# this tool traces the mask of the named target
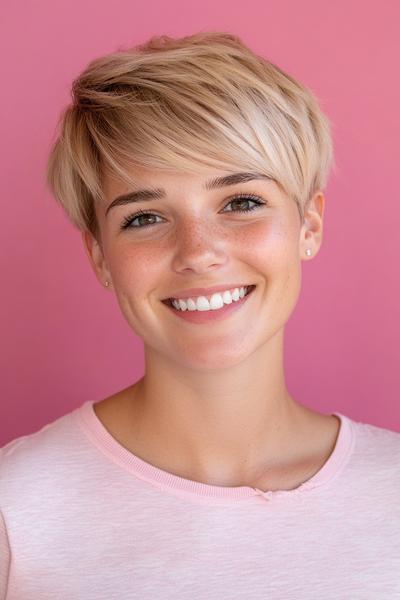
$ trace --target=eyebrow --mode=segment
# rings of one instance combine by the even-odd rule
[[[155,199],[161,199],[166,197],[166,191],[162,188],[148,188],[145,189],[134,191],[121,195],[115,198],[108,207],[106,211],[106,216],[112,208],[119,206],[137,202]],[[205,190],[209,190],[260,179],[268,180],[272,180],[272,178],[264,174],[251,172],[241,172],[214,178],[206,182],[203,186]]]

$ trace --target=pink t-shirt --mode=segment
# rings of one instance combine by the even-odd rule
[[[11,441],[0,451],[0,598],[10,600],[259,600],[375,600],[400,598],[400,433],[357,421],[338,413],[341,424],[334,451],[318,473],[294,490],[264,492],[252,487],[221,487],[188,480],[159,469],[135,456],[116,441],[98,419],[91,400],[34,433]]]

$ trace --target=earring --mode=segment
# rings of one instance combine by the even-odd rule
[[[107,287],[109,286],[109,282],[107,280],[105,283],[106,288]]]
[[[309,249],[306,249],[306,252],[305,252],[307,256],[311,256],[311,249],[307,248]]]

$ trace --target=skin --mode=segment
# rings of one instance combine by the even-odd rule
[[[317,413],[295,401],[286,387],[283,360],[284,328],[296,305],[301,287],[301,263],[316,256],[321,245],[325,197],[319,190],[310,201],[302,225],[296,203],[273,181],[258,180],[207,191],[202,190],[204,180],[229,173],[212,169],[203,176],[178,172],[170,173],[134,168],[138,187],[161,187],[167,190],[167,198],[114,207],[106,217],[105,210],[116,196],[128,191],[127,186],[107,173],[104,177],[105,203],[96,209],[100,232],[99,242],[88,231],[82,234],[85,250],[100,284],[110,281],[109,292],[115,293],[122,313],[132,330],[144,341],[145,374],[139,381],[94,405],[98,418],[120,444],[150,464],[181,477],[212,485],[233,487],[247,485],[266,490],[295,488],[320,470],[334,449],[340,424],[336,416]],[[229,282],[258,285],[244,306],[224,320],[201,325],[184,322],[160,302],[175,291],[192,287],[209,286]],[[268,204],[251,212],[237,212],[243,205],[229,205],[232,195],[241,192],[256,194]],[[159,216],[149,220],[139,218],[139,224],[154,223],[146,227],[120,230],[123,219],[139,209]],[[304,253],[311,248],[311,258]]]

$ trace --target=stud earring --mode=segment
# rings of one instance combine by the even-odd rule
[[[109,286],[109,282],[107,280],[105,283],[106,288],[107,287]]]
[[[305,252],[307,256],[311,256],[311,249],[307,248],[309,249],[306,249],[306,252]]]

